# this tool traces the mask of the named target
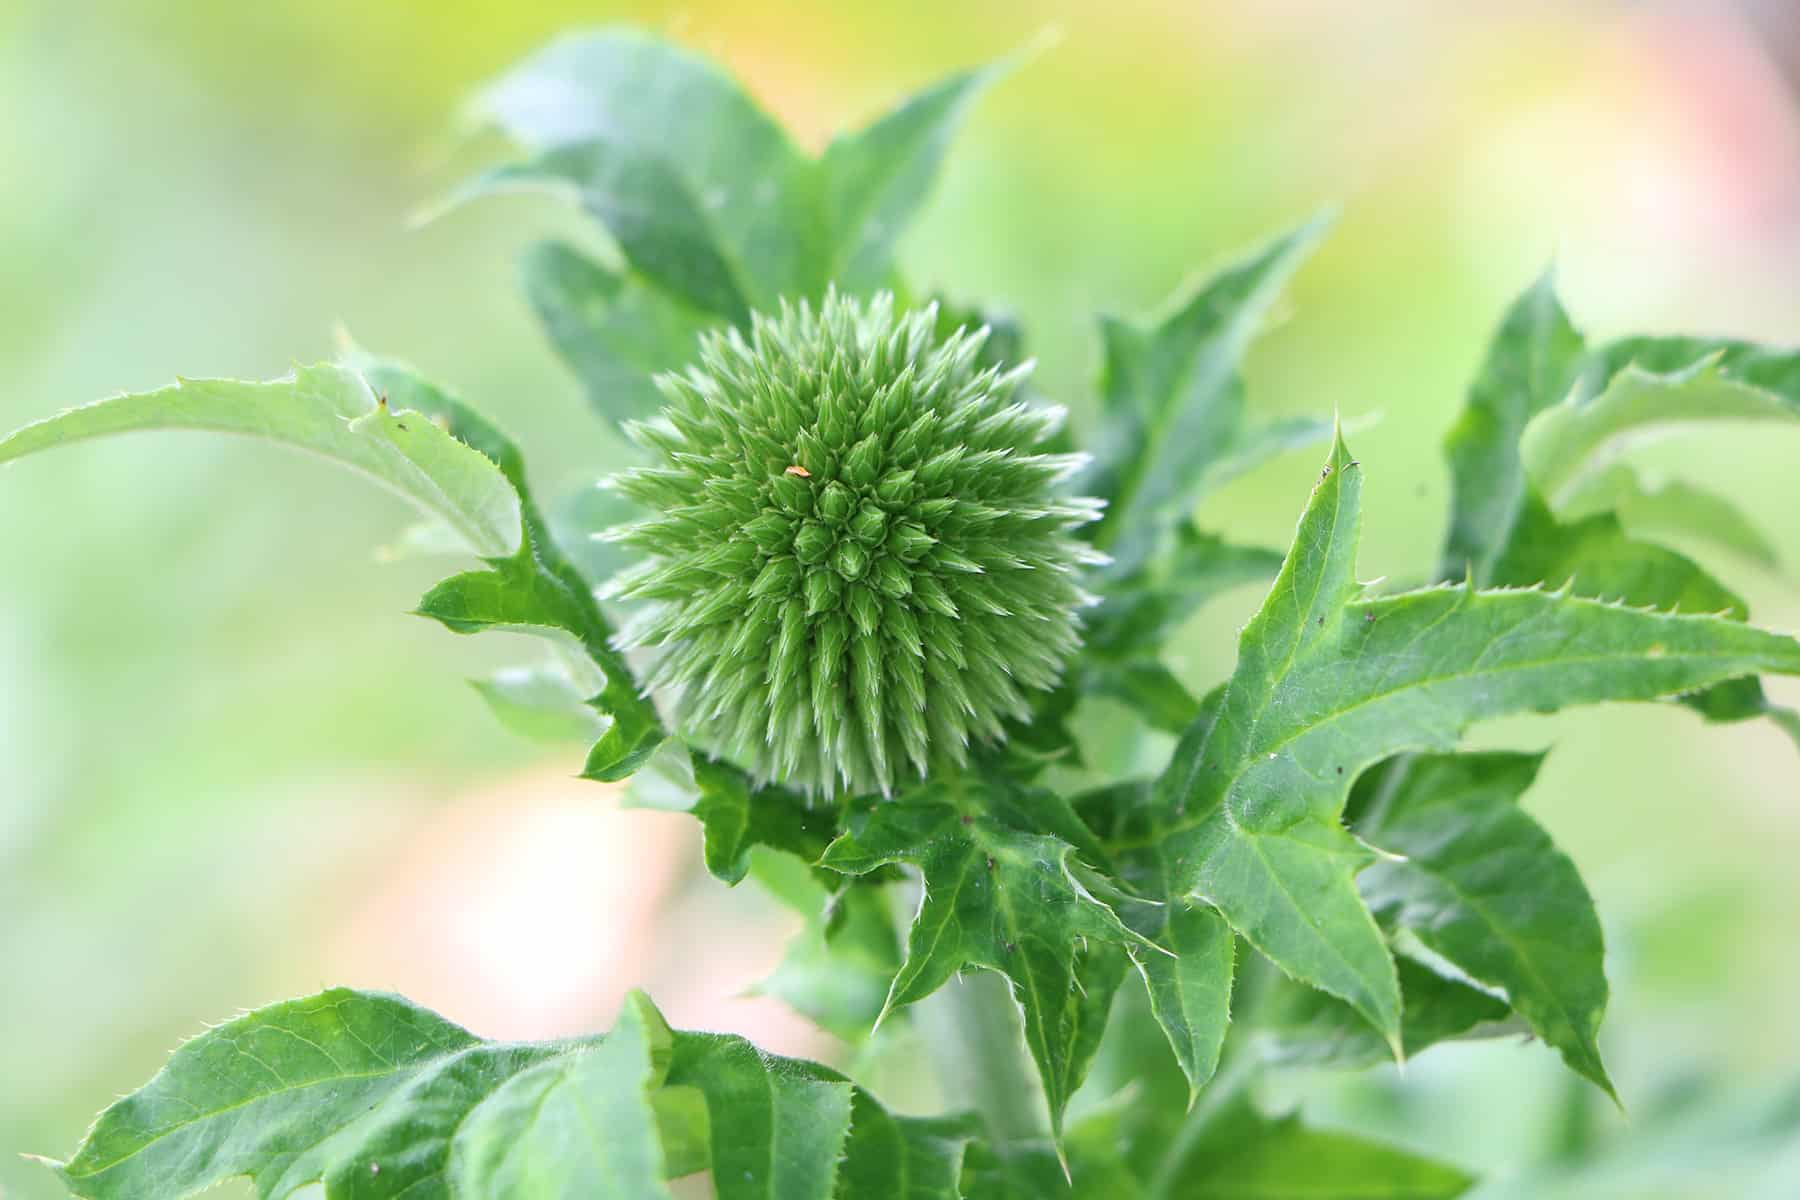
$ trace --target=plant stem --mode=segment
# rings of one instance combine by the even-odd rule
[[[1003,977],[989,971],[972,971],[952,981],[914,1007],[916,1015],[949,1108],[972,1108],[985,1119],[995,1140],[1002,1143],[1041,1137],[1045,1129],[1038,1086],[1023,1055],[1021,1028],[1014,1001]]]

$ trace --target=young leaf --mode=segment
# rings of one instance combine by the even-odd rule
[[[1093,479],[1085,488],[1108,499],[1109,507],[1095,530],[1095,543],[1115,557],[1117,575],[1127,575],[1145,562],[1170,526],[1186,517],[1205,490],[1218,482],[1213,472],[1250,445],[1266,449],[1289,445],[1303,430],[1275,438],[1245,427],[1239,361],[1285,282],[1323,233],[1325,221],[1319,218],[1215,276],[1151,330],[1112,319],[1104,323],[1103,423]],[[1320,437],[1330,434],[1327,426],[1312,431]]]
[[[1219,703],[1217,720],[1197,719],[1154,791],[1160,834],[1150,843],[1177,895],[1191,891],[1220,909],[1236,929],[1290,974],[1347,1000],[1399,1048],[1400,998],[1388,949],[1355,888],[1353,877],[1376,856],[1343,829],[1340,819],[1349,786],[1364,767],[1403,750],[1452,750],[1464,726],[1487,717],[1604,701],[1659,699],[1757,671],[1800,673],[1800,642],[1720,618],[1637,611],[1561,593],[1442,587],[1385,597],[1365,598],[1352,573],[1360,518],[1360,469],[1340,441],[1301,521],[1289,559],[1261,611],[1243,631],[1237,668]]]
[[[1557,301],[1551,276],[1546,274],[1512,308],[1496,334],[1462,417],[1446,443],[1452,466],[1453,514],[1442,570],[1443,578],[1487,586],[1568,586],[1577,594],[1663,609],[1744,614],[1741,602],[1702,569],[1674,551],[1628,538],[1620,522],[1629,519],[1634,496],[1645,496],[1634,470],[1620,463],[1591,474],[1557,517],[1534,491],[1521,456],[1520,440],[1541,416],[1583,403],[1605,386],[1620,363],[1642,356],[1657,364],[1690,363],[1704,354],[1703,344],[1680,339],[1633,340],[1589,352]],[[1788,725],[1785,714],[1768,706],[1757,680],[1734,680],[1683,700],[1711,720],[1732,721],[1768,714]],[[1769,374],[1766,354],[1739,346],[1724,352],[1732,361],[1761,378]],[[1740,520],[1735,541],[1755,545],[1756,532]]]
[[[909,935],[906,961],[893,981],[885,1007],[890,1010],[924,998],[968,965],[1004,973],[1023,1011],[1027,1043],[1043,1079],[1053,1129],[1060,1129],[1062,1111],[1085,1073],[1112,998],[1128,962],[1119,950],[1137,938],[1082,880],[1075,857],[1079,848],[1097,862],[1100,851],[1065,802],[1048,792],[1027,789],[997,777],[957,777],[924,786],[893,801],[852,808],[845,832],[824,851],[821,866],[857,876],[890,864],[907,863],[919,867],[925,890]]]
[[[912,96],[861,130],[835,137],[820,160],[824,211],[833,254],[829,277],[851,293],[891,286],[893,246],[927,198],[949,144],[980,93],[1013,66],[1010,59],[954,74]]]
[[[539,155],[536,161],[504,170],[487,183],[507,180],[577,181],[587,202],[643,276],[721,316],[737,321],[748,308],[773,308],[777,297],[815,296],[824,290],[824,256],[816,221],[814,167],[777,124],[716,66],[651,34],[616,28],[558,38],[488,87],[476,101],[475,112]]]
[[[664,402],[652,382],[653,375],[680,369],[696,356],[700,332],[716,323],[669,299],[641,281],[619,275],[563,242],[548,241],[535,244],[521,259],[520,273],[523,289],[555,347],[586,390],[594,409],[618,424],[655,415]]]
[[[748,323],[752,284],[734,263],[706,203],[657,149],[603,139],[552,148],[529,160],[492,169],[475,180],[467,190],[473,194],[532,184],[570,187],[583,207],[607,228],[634,271],[681,302],[739,325]]]
[[[603,732],[603,724],[566,672],[551,666],[507,668],[470,682],[503,725],[525,738],[552,743],[592,741]]]
[[[292,375],[275,381],[185,380],[158,390],[114,397],[31,424],[0,441],[0,463],[87,438],[138,430],[189,429],[253,435],[320,454],[358,470],[450,525],[482,555],[507,555],[520,546],[520,500],[513,486],[494,464],[434,423],[377,394],[361,372],[347,366],[321,365],[297,369]]]
[[[1461,417],[1445,441],[1453,483],[1452,515],[1440,576],[1450,580],[1468,579],[1477,586],[1493,586],[1495,562],[1514,544],[1516,527],[1530,492],[1518,446],[1529,421],[1566,397],[1586,346],[1557,299],[1553,274],[1547,271],[1506,313],[1471,388]]]
[[[1614,513],[1626,528],[1637,535],[1716,544],[1764,567],[1777,566],[1777,552],[1753,522],[1730,500],[1695,485],[1675,479],[1647,488],[1634,468],[1617,463],[1592,475],[1563,505],[1559,518],[1570,523],[1601,513]]]
[[[1688,424],[1725,420],[1789,422],[1800,420],[1800,356],[1723,342],[1708,350],[1707,344],[1679,340],[1673,346],[1696,356],[1679,369],[1660,371],[1641,366],[1636,354],[1648,354],[1651,347],[1642,342],[1626,343],[1634,357],[1591,398],[1580,394],[1533,417],[1520,440],[1520,452],[1532,483],[1555,511],[1581,493],[1592,474],[1612,464],[1629,446]],[[1613,349],[1600,353],[1609,362],[1625,350]]]
[[[1591,899],[1573,863],[1516,803],[1535,777],[1542,760],[1538,755],[1490,753],[1414,757],[1392,763],[1366,816],[1354,826],[1361,837],[1403,858],[1378,862],[1360,878],[1362,894],[1379,921],[1397,932],[1397,947],[1417,952],[1423,962],[1503,997],[1573,1069],[1612,1095],[1613,1089],[1601,1061],[1597,1037],[1608,994],[1601,927]]]
[[[613,1029],[596,1048],[563,1056],[516,1074],[475,1108],[454,1137],[448,1174],[451,1194],[465,1196],[581,1196],[604,1200],[663,1200],[671,1195],[651,1095],[669,1068],[673,1035],[642,993],[630,994]]]

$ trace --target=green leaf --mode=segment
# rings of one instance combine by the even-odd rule
[[[489,557],[489,570],[465,572],[439,583],[420,601],[417,611],[460,633],[503,630],[535,634],[571,651],[568,662],[588,677],[577,682],[590,686],[589,706],[611,722],[589,753],[582,776],[606,782],[627,777],[647,760],[666,735],[653,705],[640,692],[623,658],[612,646],[613,630],[595,601],[591,584],[556,545],[534,503],[525,477],[522,454],[507,436],[465,404],[398,363],[364,359],[369,379],[393,398],[403,398],[495,464],[511,483],[522,513],[525,539],[511,555]]]
[[[354,1172],[393,1192],[422,1173],[443,1170],[448,1150],[447,1121],[465,1116],[486,1093],[548,1055],[521,1047],[487,1047],[465,1031],[398,998],[336,989],[311,998],[278,1004],[238,1018],[183,1045],[149,1084],[104,1111],[75,1155],[56,1169],[73,1192],[84,1197],[184,1196],[244,1174],[256,1179],[260,1195],[278,1200],[317,1180],[346,1189]],[[434,1125],[409,1132],[391,1114],[427,1104],[434,1110]]]
[[[834,252],[829,276],[852,293],[874,290],[891,284],[894,244],[927,199],[949,145],[974,102],[989,85],[1013,68],[1013,58],[951,75],[911,97],[864,128],[834,137],[820,161],[825,220]]]
[[[1503,581],[1494,579],[1494,565],[1514,543],[1516,527],[1530,493],[1518,445],[1529,421],[1564,398],[1572,385],[1586,345],[1557,300],[1553,273],[1547,272],[1508,310],[1471,388],[1462,415],[1445,442],[1452,473],[1452,515],[1440,577],[1488,586]]]
[[[741,770],[722,761],[696,755],[693,760],[693,772],[698,794],[691,811],[702,823],[704,831],[704,859],[711,874],[733,886],[748,874],[751,848],[761,844],[796,855],[806,862],[817,861],[839,829],[842,805],[805,796],[786,788],[755,785]]]
[[[839,1185],[839,1200],[962,1200],[961,1180],[965,1155],[979,1131],[978,1123],[968,1117],[917,1118],[892,1116],[858,1090],[853,1106],[851,1132]]]
[[[842,1181],[874,1179],[893,1165],[895,1138],[902,1144],[913,1191],[853,1193],[916,1200],[955,1195],[923,1186],[956,1161],[969,1130],[968,1117],[924,1122],[892,1117],[842,1076],[817,1064],[765,1054],[740,1037],[670,1031],[647,998],[632,994],[611,1034],[542,1044],[487,1042],[398,997],[338,989],[273,1005],[214,1028],[182,1046],[149,1084],[103,1111],[69,1162],[50,1164],[76,1195],[102,1200],[189,1196],[234,1178],[250,1176],[262,1200],[283,1200],[322,1185],[325,1200],[417,1200],[422,1196],[668,1196],[661,1179],[711,1168],[719,1200],[834,1200]]]
[[[1761,352],[1754,360],[1728,354],[1729,346],[1721,346],[1679,369],[1660,373],[1638,365],[1635,359],[1611,377],[1605,388],[1591,398],[1572,396],[1570,401],[1539,413],[1525,429],[1519,449],[1532,483],[1555,511],[1581,494],[1592,475],[1612,465],[1631,445],[1669,433],[1685,425],[1722,420],[1800,422],[1800,355]],[[1700,348],[1682,341],[1684,349]]]
[[[558,38],[483,91],[474,110],[538,155],[535,162],[504,169],[486,183],[530,180],[576,182],[589,209],[602,220],[633,266],[661,286],[731,320],[740,320],[746,308],[772,308],[777,297],[817,296],[826,283],[814,165],[728,75],[696,55],[640,31],[617,28]]]
[[[591,742],[603,732],[602,723],[566,671],[554,666],[508,667],[471,683],[503,725],[523,737],[542,742]]]
[[[1155,810],[1149,784],[1132,781],[1086,794],[1076,801],[1077,810],[1108,844],[1126,847],[1116,858],[1121,880],[1131,889],[1131,897],[1120,906],[1125,921],[1163,952],[1132,954],[1146,985],[1151,1012],[1165,1035],[1186,1080],[1189,1105],[1216,1071],[1229,1022],[1235,966],[1235,938],[1229,924],[1215,908],[1188,900],[1167,873],[1169,862],[1141,849],[1156,838]],[[1210,719],[1221,696],[1215,691],[1189,721]]]
[[[927,784],[892,801],[852,807],[845,832],[825,851],[821,866],[855,875],[903,862],[920,868],[925,891],[909,934],[906,961],[894,979],[885,1006],[889,1010],[923,999],[968,965],[1004,973],[1023,1011],[1026,1041],[1042,1078],[1054,1130],[1060,1130],[1063,1109],[1084,1075],[1128,960],[1117,950],[1138,939],[1093,891],[1075,857],[1078,848],[1098,862],[1099,849],[1068,805],[1052,793],[1020,787],[1000,778],[957,777]]]
[[[29,425],[0,441],[0,463],[83,439],[139,430],[188,429],[253,435],[317,453],[356,469],[449,524],[478,552],[488,555],[509,555],[520,545],[520,499],[495,465],[434,423],[397,403],[391,407],[359,370],[344,366],[321,365],[297,369],[292,375],[274,381],[184,380],[157,390],[114,397]]]
[[[670,300],[642,282],[619,275],[565,243],[548,241],[535,244],[522,258],[520,272],[524,292],[545,327],[551,341],[586,390],[592,407],[616,423],[651,417],[664,403],[651,378],[660,373],[677,370],[696,357],[699,333],[715,322]]]
[[[656,1117],[649,1098],[668,1070],[673,1036],[647,998],[635,992],[627,1000],[611,1033],[594,1049],[563,1056],[515,1075],[478,1105],[456,1133],[450,1158],[450,1191],[457,1195],[502,1197],[581,1196],[604,1200],[656,1200],[670,1196]]]
[[[1280,978],[1260,979],[1256,1003],[1237,1018],[1258,1031],[1264,1060],[1279,1064],[1360,1069],[1391,1060],[1391,1049],[1349,1005],[1321,991]],[[1476,989],[1443,977],[1408,957],[1398,959],[1398,977],[1403,998],[1402,1047],[1408,1060],[1441,1041],[1524,1032],[1524,1025],[1512,1019],[1507,1003]]]
[[[1379,862],[1361,876],[1362,893],[1379,921],[1397,932],[1396,946],[1427,964],[1503,997],[1574,1070],[1613,1095],[1596,1040],[1608,996],[1601,927],[1591,899],[1574,864],[1516,803],[1535,777],[1542,760],[1538,755],[1488,753],[1415,757],[1394,763],[1356,832],[1369,841],[1405,858]]]
[[[752,856],[751,872],[762,887],[803,918],[803,926],[790,940],[782,960],[770,976],[754,986],[754,994],[776,997],[829,1032],[855,1046],[868,1038],[882,1009],[890,983],[901,964],[901,949],[883,880],[875,875],[851,881],[813,866],[791,855],[764,851]]]
[[[1800,643],[1719,617],[1668,615],[1620,607],[1566,594],[1447,586],[1383,597],[1365,597],[1353,574],[1360,519],[1360,470],[1340,441],[1301,521],[1291,554],[1266,603],[1241,636],[1238,666],[1219,703],[1217,720],[1197,719],[1154,791],[1159,832],[1141,847],[1159,858],[1174,895],[1192,892],[1220,909],[1239,932],[1293,976],[1347,1000],[1398,1048],[1401,1000],[1387,947],[1355,888],[1354,876],[1376,856],[1342,827],[1341,816],[1349,786],[1365,766],[1407,750],[1451,750],[1465,726],[1482,718],[1606,701],[1662,699],[1755,671],[1800,672]]]
[[[1493,581],[1501,585],[1565,587],[1577,594],[1658,610],[1721,615],[1740,622],[1748,617],[1746,604],[1698,565],[1675,551],[1630,539],[1614,516],[1605,513],[1570,524],[1558,523],[1534,495],[1526,500],[1515,525],[1513,543],[1492,569]],[[1714,722],[1732,722],[1767,715],[1793,735],[1791,715],[1769,703],[1759,680],[1745,676],[1677,697],[1678,701]]]
[[[1396,1200],[1453,1200],[1473,1187],[1473,1180],[1461,1171],[1404,1150],[1348,1134],[1308,1129],[1293,1115],[1271,1119],[1258,1112],[1242,1094],[1209,1115],[1199,1135],[1180,1142],[1149,1193],[1158,1200]]]
[[[834,1072],[811,1063],[767,1055],[741,1037],[686,1033],[677,1040],[668,1076],[669,1087],[696,1087],[704,1095],[711,1128],[711,1168],[719,1200],[831,1200],[850,1128],[853,1086]]]
[[[1621,523],[1636,513],[1650,527],[1678,528],[1706,518],[1718,538],[1755,551],[1760,537],[1726,502],[1674,486],[1646,493],[1632,468],[1617,463],[1591,472],[1555,517],[1527,479],[1519,441],[1539,416],[1584,403],[1603,388],[1621,364],[1642,356],[1657,364],[1690,364],[1707,353],[1709,344],[1680,339],[1634,340],[1588,352],[1556,299],[1548,273],[1514,305],[1496,335],[1459,423],[1448,439],[1455,499],[1442,575],[1483,586],[1569,586],[1578,594],[1680,611],[1745,613],[1741,601],[1694,563],[1672,551],[1628,538]],[[1748,679],[1729,682],[1683,700],[1712,720],[1733,721],[1768,714],[1789,727],[1786,715],[1767,704],[1759,683]],[[1771,365],[1763,352],[1740,346],[1713,349],[1762,379]],[[1677,506],[1687,515],[1672,521],[1667,513]]]
[[[748,324],[751,283],[729,258],[723,236],[703,198],[692,191],[680,173],[655,150],[605,139],[555,147],[529,160],[492,169],[473,181],[466,191],[473,195],[527,184],[570,187],[583,207],[609,230],[633,270],[685,304],[740,325]]]
[[[1243,387],[1237,366],[1285,282],[1324,232],[1326,221],[1317,219],[1213,277],[1153,328],[1144,329],[1115,319],[1104,322],[1103,425],[1096,451],[1096,474],[1082,489],[1106,498],[1110,505],[1095,530],[1095,543],[1115,556],[1115,574],[1128,575],[1150,558],[1167,531],[1187,516],[1206,490],[1225,480],[1224,464],[1242,470],[1246,447],[1259,454],[1290,443],[1298,431],[1289,428],[1281,435],[1245,428]]]

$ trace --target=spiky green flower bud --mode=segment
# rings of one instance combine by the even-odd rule
[[[617,598],[648,602],[620,637],[626,648],[657,647],[646,681],[667,694],[686,735],[764,778],[808,789],[890,790],[903,771],[964,762],[972,739],[999,740],[1005,719],[1027,715],[1026,692],[1052,687],[1079,639],[1077,611],[1089,602],[1077,570],[1096,557],[1071,531],[1098,515],[1098,503],[1056,494],[1080,457],[1033,451],[1060,423],[1061,414],[1013,399],[1029,365],[1005,371],[977,363],[985,329],[937,338],[935,308],[897,316],[886,294],[865,305],[833,294],[817,310],[806,304],[754,319],[748,339],[736,330],[703,338],[698,366],[658,381],[667,405],[660,418],[629,430],[657,462],[616,476],[613,486],[660,515],[611,533],[649,556],[612,585]]]

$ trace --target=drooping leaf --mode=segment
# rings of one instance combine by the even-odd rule
[[[1777,566],[1777,552],[1753,521],[1728,499],[1699,486],[1679,480],[1669,480],[1652,487],[1645,486],[1637,470],[1619,463],[1593,474],[1567,499],[1558,517],[1571,524],[1593,515],[1612,512],[1630,533],[1640,537],[1665,538],[1678,542],[1714,543],[1766,568]]]
[[[848,291],[863,293],[891,285],[894,244],[928,196],[949,144],[979,94],[1013,65],[1009,59],[951,75],[910,97],[860,130],[834,137],[820,161],[825,226],[829,231],[833,257],[827,275]]]
[[[1361,875],[1361,891],[1379,921],[1396,933],[1396,947],[1501,996],[1577,1072],[1612,1094],[1596,1040],[1607,999],[1602,930],[1594,906],[1574,864],[1517,803],[1542,764],[1539,755],[1489,753],[1411,757],[1391,764],[1356,832],[1368,841],[1403,858],[1379,861]]]
[[[27,426],[0,441],[0,463],[84,439],[138,430],[187,429],[251,435],[318,453],[360,471],[451,526],[480,554],[511,554],[520,544],[520,500],[515,490],[493,463],[428,419],[419,417],[402,402],[393,402],[361,372],[347,366],[319,365],[297,369],[292,375],[275,381],[183,380],[162,389],[113,397]]]
[[[1241,1093],[1207,1116],[1199,1135],[1181,1140],[1153,1183],[1152,1194],[1167,1200],[1381,1200],[1453,1200],[1467,1192],[1475,1182],[1460,1170],[1395,1147],[1343,1133],[1309,1129],[1294,1115],[1277,1118],[1264,1117]]]
[[[1242,355],[1289,276],[1323,233],[1325,221],[1315,220],[1213,277],[1154,327],[1146,329],[1114,319],[1104,323],[1103,417],[1093,477],[1083,488],[1109,500],[1109,507],[1095,530],[1095,543],[1115,557],[1115,575],[1129,575],[1150,557],[1167,532],[1186,518],[1205,491],[1225,479],[1216,469],[1239,458],[1246,447],[1279,448],[1300,435],[1294,429],[1279,437],[1245,426],[1243,386],[1238,370]],[[1328,436],[1329,426],[1314,431]]]
[[[533,501],[525,476],[522,454],[508,437],[467,405],[398,363],[363,359],[363,368],[373,384],[443,424],[452,436],[486,456],[510,481],[523,515],[524,539],[513,553],[488,557],[489,569],[458,574],[431,588],[416,609],[460,634],[495,629],[529,633],[546,638],[570,651],[567,662],[588,677],[576,680],[590,689],[589,707],[611,722],[591,748],[582,774],[586,778],[608,781],[626,778],[649,758],[666,735],[654,706],[641,694],[623,657],[612,646],[613,630],[594,598],[592,585],[557,547]]]
[[[604,223],[636,270],[658,285],[728,319],[739,320],[748,308],[772,308],[776,297],[816,296],[823,290],[825,253],[816,219],[814,165],[728,75],[698,56],[641,31],[614,28],[558,38],[498,79],[479,96],[474,110],[538,156],[533,161],[503,170],[488,182],[534,179],[577,183],[587,207]]]
[[[1495,563],[1513,546],[1516,528],[1531,492],[1518,446],[1525,428],[1535,416],[1563,400],[1573,382],[1586,346],[1557,299],[1553,273],[1546,272],[1506,313],[1470,390],[1462,416],[1445,441],[1452,474],[1452,515],[1439,577],[1450,580],[1468,579],[1479,586],[1493,586]]]
[[[49,1164],[76,1195],[102,1200],[188,1196],[234,1178],[250,1177],[263,1200],[282,1200],[322,1188],[325,1200],[417,1200],[421,1197],[668,1196],[662,1179],[710,1168],[719,1200],[836,1200],[847,1181],[877,1180],[892,1167],[898,1139],[913,1190],[854,1190],[856,1197],[932,1200],[956,1194],[925,1185],[952,1170],[974,1128],[961,1116],[928,1121],[893,1117],[839,1074],[817,1064],[765,1054],[740,1037],[671,1031],[648,1000],[634,993],[611,1034],[540,1044],[488,1042],[398,997],[336,989],[312,997],[275,1004],[217,1026],[182,1046],[150,1082],[103,1112],[69,1161]]]
[[[1360,470],[1340,440],[1301,522],[1288,560],[1261,611],[1243,631],[1237,667],[1219,702],[1217,720],[1197,719],[1154,792],[1158,832],[1146,848],[1162,859],[1174,895],[1191,891],[1220,909],[1236,929],[1291,975],[1348,1000],[1398,1049],[1401,1004],[1391,957],[1354,884],[1355,875],[1376,856],[1342,827],[1341,816],[1350,784],[1365,767],[1400,751],[1453,749],[1463,728],[1481,718],[1612,700],[1657,700],[1757,671],[1800,673],[1800,643],[1719,617],[1658,614],[1559,593],[1447,586],[1389,596],[1365,597],[1353,574],[1360,517]]]
[[[668,1071],[674,1036],[642,993],[631,994],[611,1032],[595,1048],[561,1056],[514,1075],[478,1105],[454,1135],[449,1163],[450,1193],[470,1197],[584,1196],[600,1200],[661,1200],[670,1196],[662,1146],[651,1096]]]
[[[1084,881],[1078,852],[1095,861],[1101,852],[1066,802],[1049,792],[1021,787],[997,776],[948,778],[925,785],[890,802],[852,807],[845,832],[823,854],[821,865],[850,875],[904,862],[920,869],[925,890],[908,938],[907,958],[893,982],[885,1005],[889,1010],[924,998],[966,967],[984,967],[1005,974],[1023,1011],[1027,1044],[1040,1071],[1055,1130],[1070,1096],[1081,1081],[1128,961],[1120,950],[1136,938]]]
[[[573,741],[591,742],[603,732],[603,724],[565,670],[549,665],[506,668],[471,683],[500,721],[518,735],[534,740],[556,743]]]
[[[1520,440],[1520,453],[1532,483],[1554,511],[1581,494],[1593,474],[1609,467],[1631,446],[1693,424],[1720,421],[1793,423],[1800,420],[1800,355],[1734,343],[1707,343],[1671,338],[1661,343],[1637,340],[1598,352],[1601,362],[1625,361],[1595,394],[1576,393],[1566,402],[1538,413],[1527,426]],[[1683,355],[1681,367],[1660,370],[1644,365],[1648,360]]]
[[[273,382],[187,381],[156,391],[116,397],[26,427],[0,442],[0,462],[81,439],[131,430],[181,428],[252,434],[326,455],[381,481],[447,524],[493,565],[493,570],[460,574],[431,590],[420,608],[461,633],[492,627],[524,628],[572,639],[600,694],[591,705],[613,721],[589,757],[590,776],[617,779],[633,770],[663,736],[653,706],[639,696],[622,659],[610,646],[611,630],[592,599],[590,586],[556,549],[532,505],[518,449],[491,423],[404,367],[357,356],[353,364],[304,368]]]
[[[621,276],[565,243],[547,240],[532,247],[521,259],[520,272],[524,292],[556,348],[586,390],[592,406],[603,415],[618,423],[653,416],[664,402],[651,381],[656,374],[677,370],[695,357],[700,332],[717,322],[678,304],[642,282]]]
[[[1552,277],[1546,274],[1514,305],[1497,332],[1462,417],[1448,439],[1454,497],[1452,521],[1442,567],[1442,577],[1483,586],[1569,586],[1576,594],[1667,610],[1745,614],[1741,601],[1697,565],[1671,550],[1629,537],[1625,527],[1634,506],[1654,530],[1656,509],[1681,498],[1666,485],[1659,502],[1648,502],[1635,470],[1621,463],[1593,467],[1554,515],[1528,476],[1520,441],[1540,418],[1585,404],[1604,391],[1614,371],[1643,357],[1659,367],[1688,366],[1707,354],[1709,344],[1683,339],[1636,339],[1588,351],[1556,299]],[[1684,698],[1683,702],[1715,721],[1736,721],[1769,714],[1788,727],[1787,715],[1767,704],[1758,681],[1740,678]],[[1762,379],[1784,371],[1761,352],[1739,346],[1718,351]],[[1718,527],[1727,540],[1754,548],[1758,535],[1742,520],[1734,536],[1729,522]]]

